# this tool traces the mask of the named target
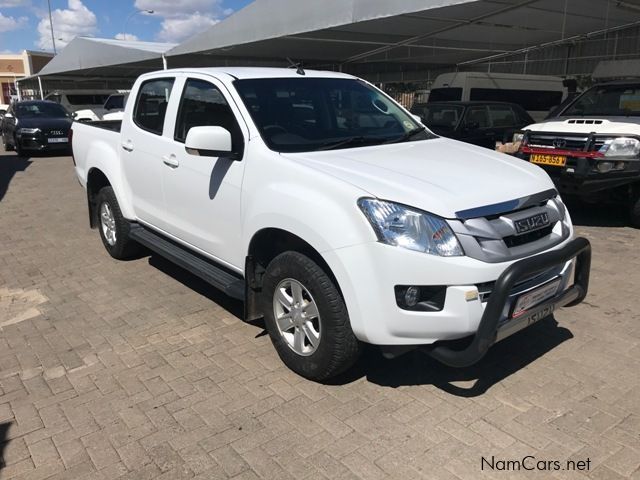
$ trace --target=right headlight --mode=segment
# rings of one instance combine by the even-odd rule
[[[514,132],[512,139],[512,143],[518,143],[523,141],[524,137],[524,133],[520,132],[516,132],[515,134]]]
[[[370,198],[363,198],[358,201],[358,205],[373,228],[380,242],[416,251],[447,257],[465,255],[457,238],[445,220],[437,216],[399,204]]]
[[[640,156],[640,143],[639,139],[624,137],[617,138],[605,141],[604,145],[600,148],[599,152],[604,154],[605,157],[626,157],[631,158]]]
[[[21,134],[35,134],[40,132],[40,129],[38,128],[19,128],[18,131]]]

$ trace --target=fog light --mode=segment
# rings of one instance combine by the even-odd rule
[[[420,291],[419,288],[414,286],[411,286],[407,288],[404,296],[404,300],[405,304],[409,307],[413,307],[418,303]]]
[[[605,161],[599,161],[596,167],[597,169],[600,173],[604,173],[608,172],[612,170],[614,165],[613,162]]]

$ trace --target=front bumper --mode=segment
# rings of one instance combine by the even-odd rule
[[[63,142],[50,143],[48,136],[41,132],[40,133],[30,134],[20,134],[16,136],[16,141],[18,142],[21,149],[27,151],[61,151],[68,150],[70,147],[69,141]],[[67,140],[66,136],[62,137],[52,137],[55,138],[61,138]]]
[[[557,307],[567,299],[567,303],[575,303],[583,298],[583,292],[573,298],[576,288],[571,284],[575,263],[577,284],[586,293],[589,269],[589,253],[582,253],[587,241],[583,239],[565,241],[550,251],[515,262],[499,263],[487,263],[468,257],[453,257],[445,258],[407,250],[378,243],[367,243],[323,253],[324,257],[335,275],[347,305],[353,331],[360,340],[372,344],[386,346],[432,346],[439,349],[438,342],[469,337],[492,328],[495,334],[490,342],[484,341],[483,346],[505,336],[516,325],[515,320],[509,320],[509,314],[519,295],[555,279],[561,280],[557,295],[552,299]],[[446,292],[443,308],[438,311],[411,311],[399,307],[394,290],[396,285],[445,286]],[[516,318],[519,326],[528,315]],[[486,295],[486,286],[490,284],[490,295]]]
[[[640,182],[640,161],[636,159],[629,159],[591,158],[575,156],[568,158],[566,165],[562,167],[542,165],[537,165],[545,170],[552,180],[561,194],[568,195],[588,196],[595,193],[618,188],[625,185]],[[622,170],[613,170],[603,173],[597,171],[596,166],[599,161],[623,162],[626,167]],[[530,153],[518,153],[514,156],[526,161],[530,161]],[[552,151],[548,151],[547,154],[556,154]]]
[[[559,250],[549,252],[522,260],[511,265],[498,279],[485,309],[477,331],[470,345],[462,350],[454,350],[446,346],[435,346],[428,352],[432,357],[447,365],[455,367],[464,367],[474,364],[482,358],[493,344],[552,314],[557,308],[576,305],[585,298],[588,290],[591,256],[591,247],[589,241],[583,238],[576,238]],[[569,260],[576,258],[574,278],[575,283],[562,292],[534,307],[515,319],[500,324],[505,304],[515,284],[521,279]]]

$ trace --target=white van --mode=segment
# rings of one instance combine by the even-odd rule
[[[440,75],[435,79],[430,92],[428,102],[453,101],[496,101],[514,103],[521,106],[537,121],[544,119],[552,108],[559,105],[567,96],[567,88],[563,86],[563,78],[552,76],[475,72],[454,72]]]
[[[76,115],[76,120],[81,121],[93,121],[100,120],[105,113],[104,104],[111,94],[116,93],[115,90],[94,90],[86,89],[84,90],[75,90],[55,91],[45,96],[45,100],[50,100],[60,104],[72,113],[82,113],[82,115]]]

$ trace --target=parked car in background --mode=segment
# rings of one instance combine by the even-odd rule
[[[1,105],[0,108],[0,132],[1,132],[3,120],[9,106],[7,104],[6,109],[4,105]]]
[[[45,100],[53,101],[62,105],[65,109],[73,114],[76,114],[74,118],[78,121],[92,121],[101,120],[105,112],[104,105],[110,95],[114,93],[114,90],[97,90],[86,89],[82,90],[60,90],[52,92],[45,96]]]
[[[433,82],[428,99],[428,103],[446,101],[474,101],[515,103],[523,108],[537,121],[544,119],[554,107],[559,106],[567,95],[568,90],[561,77],[533,75],[475,72],[456,72],[439,75]]]
[[[6,151],[15,150],[21,156],[28,152],[53,151],[57,152],[69,150],[69,133],[72,122],[71,114],[60,105],[50,101],[36,100],[38,101],[20,101],[13,103],[5,115],[2,124],[2,134],[3,144]]]
[[[216,68],[166,70],[143,75],[135,82],[122,122],[73,123],[73,151],[77,177],[86,190],[91,227],[97,228],[107,253],[118,259],[128,258],[142,244],[245,303],[245,320],[263,317],[272,342],[285,364],[304,377],[324,381],[354,364],[365,343],[380,345],[389,357],[420,346],[438,360],[455,367],[469,366],[482,358],[492,344],[544,318],[561,306],[578,304],[587,293],[590,251],[588,240],[574,237],[571,220],[549,177],[541,169],[509,156],[434,135],[387,95],[361,79],[341,73],[290,69],[224,67]],[[467,337],[465,345],[449,341]]]
[[[546,170],[562,194],[575,196],[590,202],[613,201],[628,206],[631,224],[640,229],[640,80],[601,84],[588,89],[562,110],[556,117],[543,122],[530,125],[514,136],[513,141],[521,144],[517,156],[540,166]]]
[[[105,112],[101,120],[122,120],[125,106],[128,98],[129,94],[128,92],[123,92],[110,95],[104,104],[104,108]]]
[[[431,102],[424,104],[415,104],[411,109],[411,113],[421,116],[423,124],[427,126],[433,132],[446,137],[488,148],[494,149],[497,142],[502,142],[506,139],[510,140],[515,132],[535,121],[523,108],[516,104],[493,102]]]

